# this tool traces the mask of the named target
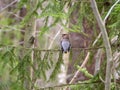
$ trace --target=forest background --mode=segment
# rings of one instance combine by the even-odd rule
[[[0,0],[0,62],[0,90],[70,90],[68,89],[75,90],[120,90],[120,15],[120,0]],[[65,54],[61,52],[60,44],[63,33],[69,35],[69,39],[71,44],[71,48],[70,53]]]

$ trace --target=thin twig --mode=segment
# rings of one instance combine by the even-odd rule
[[[103,21],[105,25],[105,22],[109,16],[114,7],[118,4],[120,0],[117,0],[112,6],[109,10]]]
[[[113,5],[109,10],[103,21],[105,23],[111,12],[115,6],[116,4],[117,6],[117,4],[120,0],[117,1],[117,2],[113,4]],[[98,36],[95,41],[94,40],[93,46],[96,44],[100,37],[101,37],[102,33],[100,32]]]
[[[0,29],[0,32],[5,32],[16,31],[20,31],[24,32],[26,31],[22,30],[11,28],[11,30],[9,29],[10,30],[6,30]]]
[[[17,16],[19,15],[12,13],[14,12],[6,12],[9,14],[13,15],[18,18],[21,19],[23,19],[23,17]]]
[[[34,50],[47,51],[61,51],[61,49],[45,49],[33,48],[27,48],[22,46],[10,45],[2,45],[0,46],[2,50],[6,48],[9,48],[7,47],[12,48],[20,48],[28,50]],[[103,47],[99,47],[97,48],[72,48],[75,50],[93,50],[101,48],[105,48]],[[21,43],[23,43],[22,41]],[[2,49],[2,48],[3,48],[3,49]]]
[[[41,88],[36,90],[46,89],[51,88],[53,88],[62,87],[74,85],[86,84],[90,84],[93,83],[91,84],[96,83],[103,83],[100,81],[96,81],[92,82],[79,82],[75,84],[66,84],[58,85],[47,87]]]
[[[101,76],[99,74],[99,78],[105,85],[105,82]]]
[[[90,52],[88,52],[86,57],[84,61],[80,67],[82,68],[85,67],[85,66],[88,61],[88,57],[89,59]],[[78,75],[80,71],[78,69],[77,71],[69,83],[70,84],[72,84]]]
[[[19,0],[15,0],[9,4],[0,10],[0,13],[6,9],[11,6]]]
[[[54,37],[51,43],[50,44],[49,48],[47,49],[51,49],[53,44],[55,40],[58,36],[62,30],[62,26]]]
[[[95,40],[92,45],[93,46],[96,44],[100,37],[101,37],[102,33],[100,32],[98,36]]]
[[[22,30],[16,28],[12,26],[1,26],[1,28],[4,28],[2,29],[0,29],[0,32],[4,32],[15,31],[20,31],[24,32],[26,31]],[[2,30],[5,28],[8,28],[8,30]]]

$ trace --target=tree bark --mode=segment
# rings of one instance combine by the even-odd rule
[[[102,33],[102,35],[105,47],[106,51],[107,61],[106,71],[106,75],[105,80],[106,78],[105,83],[105,90],[110,90],[111,86],[110,88],[111,80],[111,74],[112,60],[112,52],[109,40],[108,35],[106,30],[105,25],[100,15],[97,7],[96,2],[95,0],[90,0],[92,9],[94,14],[99,26]]]

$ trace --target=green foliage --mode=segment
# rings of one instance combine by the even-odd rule
[[[12,23],[12,19],[8,18],[3,18],[0,20],[0,24],[1,28],[2,26],[6,26]]]
[[[51,80],[55,80],[55,78],[58,72],[59,73],[60,72],[61,64],[63,63],[62,54],[63,53],[59,52],[59,57],[54,69],[52,73],[53,74],[51,74],[49,79]]]
[[[77,66],[78,70],[83,73],[85,73],[83,74],[89,78],[93,78],[93,75],[89,73],[88,72],[86,69],[87,68],[82,68],[79,66]]]
[[[38,16],[39,18],[44,17],[51,16],[57,18],[65,18],[66,17],[63,11],[63,6],[61,5],[65,5],[61,2],[58,2],[54,0],[52,2],[50,1],[49,0],[47,6],[43,8],[41,4],[42,13]]]
[[[120,31],[119,29],[120,27],[119,23],[120,25],[120,16],[119,18],[120,12],[120,4],[117,4],[113,10],[113,11],[110,15],[109,21],[107,26],[109,26],[107,27],[111,29],[110,30],[109,34],[111,38],[112,38],[120,33],[119,31]]]
[[[70,86],[71,89],[74,90],[103,90],[104,88],[104,83],[100,81],[102,80],[99,79],[99,73],[96,75],[91,79],[83,81],[80,81],[76,84]]]
[[[24,84],[23,84],[25,79],[29,80],[29,82],[34,83],[32,82],[31,81],[30,76],[29,72],[30,73],[28,69],[27,69],[28,67],[33,69],[34,71],[35,80],[39,79],[40,78],[44,78],[45,81],[46,79],[46,71],[52,68],[53,66],[53,58],[54,52],[50,51],[46,51],[36,50],[28,49],[25,55],[21,58],[19,55],[19,48],[18,48],[14,47],[4,47],[3,51],[4,52],[0,54],[0,64],[1,62],[0,67],[1,71],[0,75],[3,80],[2,80],[0,84],[1,84],[0,86],[1,90],[7,90],[3,88],[11,88],[11,90],[24,90]],[[58,61],[55,67],[55,71],[54,69],[53,72],[51,76],[52,79],[54,79],[59,71],[62,59],[61,58],[62,55],[60,54],[61,55],[58,59]],[[31,57],[31,52],[34,51],[34,63],[32,62]],[[8,73],[5,74],[6,70]],[[3,67],[7,67],[3,69],[2,69]],[[21,50],[22,49],[24,48],[20,48]],[[5,83],[3,82],[4,80],[5,82]]]
[[[0,81],[0,90],[8,90],[9,89],[8,84],[8,83],[3,82],[5,81]]]
[[[72,90],[84,90],[82,89],[87,90],[92,90],[93,89],[92,85],[93,87],[93,84],[88,84],[90,85],[75,85],[71,86]]]
[[[58,24],[61,24],[64,28],[67,31],[80,33],[88,37],[90,37],[82,31],[83,27],[83,20],[86,19],[89,27],[94,27],[95,29],[96,24],[90,5],[90,3],[86,0],[79,1],[69,0],[21,0],[16,4],[17,6],[15,10],[15,8],[11,11],[13,14],[13,16],[16,15],[23,6],[26,6],[27,10],[27,15],[20,20],[18,18],[16,21],[16,17],[12,18],[11,19],[11,15],[7,15],[3,16],[0,19],[0,32],[1,30],[0,35],[2,39],[0,39],[0,45],[8,45],[6,46],[0,46],[0,52],[1,50],[0,57],[0,90],[25,90],[24,85],[24,81],[27,79],[35,88],[35,81],[40,78],[47,80],[46,73],[46,71],[52,69],[54,66],[54,68],[50,76],[49,80],[55,80],[56,76],[59,72],[61,63],[63,63],[62,58],[62,53],[58,51],[57,52],[59,54],[55,64],[54,63],[54,58],[56,54],[57,53],[53,51],[46,51],[42,50],[30,49],[22,47],[12,47],[8,46],[11,45],[16,44],[16,40],[18,43],[20,39],[23,38],[20,31],[22,29],[26,29],[26,27],[32,28],[31,25],[33,18],[40,19],[44,19],[43,21],[44,25],[40,27],[40,36],[42,36],[54,26]],[[117,35],[119,39],[118,43],[120,43],[120,29],[119,31],[120,25],[120,4],[117,4],[110,16],[106,24],[110,38],[110,39]],[[92,82],[94,81],[98,81],[99,80],[98,76],[94,76],[89,73],[86,69],[78,67],[79,70],[87,76],[87,77],[92,78],[91,81],[87,81],[87,84],[69,85],[72,89],[73,90],[91,90],[96,88],[96,90],[103,90],[104,84],[100,82],[96,83]],[[98,6],[102,16],[103,17],[105,16],[111,6],[104,6],[104,0],[97,0]],[[77,7],[78,11],[77,19],[76,17],[77,22],[72,24],[70,29],[66,25],[71,21],[69,20],[73,17],[74,19],[75,14],[73,13],[76,9]],[[104,78],[106,59],[105,59],[101,67],[102,67],[99,75]],[[29,68],[33,69],[34,73],[34,80],[33,83],[30,77],[30,71],[27,69]],[[101,39],[97,41],[96,47],[102,45],[103,41]],[[67,2],[68,6],[68,12],[64,12],[64,8]],[[79,59],[83,60],[85,55],[81,52]],[[34,61],[32,61],[31,54],[34,50]],[[114,90],[115,86],[113,82],[111,85],[112,86],[112,90]],[[19,54],[21,54],[21,50],[25,52],[23,56]],[[49,18],[52,18],[52,22],[50,24],[49,22]],[[67,22],[65,25],[62,20],[66,20]],[[75,65],[82,62],[78,60]],[[91,55],[91,61],[94,57],[94,55]],[[55,87],[54,87],[49,89],[55,89]],[[112,0],[112,3],[116,1]],[[44,43],[40,43],[41,46]],[[37,11],[40,10],[40,13]],[[93,51],[92,54],[94,54]]]
[[[107,23],[107,27],[109,30],[108,29],[109,38],[111,39],[117,36],[118,38],[116,42],[115,41],[114,45],[111,46],[113,46],[112,49],[113,51],[118,50],[120,50],[119,48],[120,38],[120,4],[118,3],[114,8],[110,15],[110,16]]]

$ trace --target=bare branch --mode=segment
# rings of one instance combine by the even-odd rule
[[[105,24],[105,22],[109,16],[114,7],[118,4],[120,0],[117,0],[109,10],[103,21]]]
[[[104,23],[104,25],[106,21],[113,9],[118,3],[120,0],[119,0],[114,4],[113,5],[109,10],[103,21]],[[93,46],[96,44],[100,37],[101,37],[102,33],[100,32],[98,36],[95,41],[94,40]]]
[[[85,67],[86,63],[87,63],[89,58],[90,52],[88,52],[86,57],[84,61],[80,67],[82,68]],[[73,83],[75,79],[78,75],[80,71],[78,69],[77,71],[69,83],[69,84]]]
[[[96,44],[100,37],[101,37],[102,33],[100,32],[98,36],[95,40],[92,45],[93,46]]]
[[[0,13],[6,9],[11,6],[19,0],[15,0],[9,4],[0,10]]]
[[[110,89],[111,85],[110,87],[111,82],[111,78],[112,72],[111,74],[112,61],[113,57],[112,56],[112,52],[109,40],[108,35],[106,30],[105,25],[102,19],[98,10],[97,5],[95,0],[90,0],[92,9],[97,21],[99,26],[102,33],[102,35],[104,43],[106,50],[107,62],[106,71],[106,75],[105,80],[106,78],[105,83],[105,90],[110,90]]]
[[[11,26],[1,26],[0,32],[4,32],[15,31],[20,31],[24,32],[24,30],[19,30],[21,29]],[[2,29],[7,28],[9,29],[7,30],[8,29],[4,30]]]
[[[19,15],[12,13],[14,12],[6,12],[9,14],[13,15],[18,18],[21,19],[23,19],[23,17],[17,16]]]
[[[99,72],[100,68],[101,59],[102,55],[102,49],[98,49],[96,56],[95,60],[96,58],[95,64],[95,68],[94,75],[95,75]]]
[[[50,44],[49,48],[47,49],[51,49],[54,42],[57,37],[61,32],[63,27],[62,26],[54,37],[51,43]]]

